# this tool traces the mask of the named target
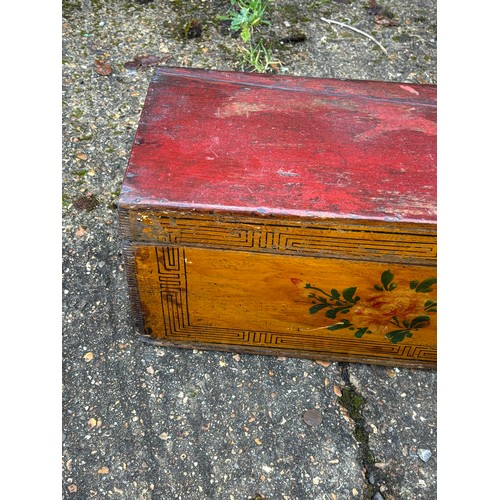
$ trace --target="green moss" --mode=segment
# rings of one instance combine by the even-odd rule
[[[365,404],[365,399],[352,388],[348,387],[342,390],[342,395],[339,399],[339,403],[346,409],[355,426],[353,434],[360,447],[360,451],[362,462],[366,465],[375,463],[375,458],[369,447],[369,436],[365,428],[365,421],[362,411]]]
[[[78,141],[91,141],[93,139],[93,135],[91,134],[86,134],[79,137],[78,136]]]
[[[62,203],[63,207],[66,207],[70,205],[70,199],[68,195],[64,193],[62,195]]]
[[[192,39],[201,37],[202,32],[203,30],[203,26],[200,20],[196,18],[194,18],[185,23],[182,30],[184,39]]]
[[[63,17],[68,18],[72,17],[74,13],[82,10],[82,8],[80,0],[63,0],[62,3],[62,9]]]
[[[100,0],[91,0],[92,7],[96,10],[101,10],[103,6],[103,5]]]
[[[360,395],[356,393],[354,389],[349,388],[345,388],[342,392],[342,396],[339,400],[339,403],[348,411],[351,418],[355,421],[362,418],[362,414],[361,411],[365,402],[364,398]]]
[[[405,43],[410,41],[411,39],[412,38],[408,35],[406,34],[402,34],[400,35],[396,35],[392,38],[393,40],[394,41],[400,43]]]
[[[383,16],[389,19],[395,19],[396,16],[395,15],[393,11],[386,7],[384,7],[381,13]]]
[[[311,9],[316,9],[327,6],[327,5],[331,3],[331,0],[313,0],[312,2],[308,3],[308,8]]]
[[[170,0],[170,3],[172,7],[176,10],[180,9],[187,4],[186,3],[181,0]]]
[[[75,118],[77,119],[82,117],[84,113],[80,108],[75,108],[71,114],[70,116],[71,118]]]

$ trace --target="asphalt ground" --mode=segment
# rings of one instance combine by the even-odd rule
[[[59,347],[56,323],[44,325],[53,303],[46,303],[46,285],[57,273],[57,245],[51,246],[61,195],[46,188],[46,178],[58,180],[58,158],[45,155],[46,142],[58,145],[58,105],[43,99],[46,59],[45,45],[30,62],[36,71],[24,72],[22,79],[3,78],[19,98],[6,100],[16,110],[23,100],[23,113],[13,112],[5,143],[17,139],[14,158],[26,158],[33,167],[33,175],[17,169],[18,182],[31,185],[35,202],[11,189],[9,208],[28,205],[20,232],[26,244],[15,252],[23,266],[6,266],[6,274],[13,277],[5,312],[17,311],[10,320],[2,374],[6,403],[2,412],[2,427],[8,444],[3,489],[6,498],[51,498],[59,494],[65,499],[115,498],[134,499],[430,499],[437,498],[437,371],[338,363],[324,365],[308,360],[161,348],[142,342],[133,329],[117,221],[116,202],[145,94],[155,64],[241,71],[239,43],[216,18],[227,11],[228,2],[63,0],[61,7],[62,25],[62,321]],[[338,1],[272,2],[265,39],[274,41],[272,53],[280,62],[279,72],[296,75],[425,83],[437,83],[436,2],[389,1],[376,3],[386,11],[370,12],[368,2]],[[438,372],[446,382],[447,410],[439,432],[451,436],[453,452],[439,470],[451,470],[452,480],[442,498],[495,498],[495,463],[485,449],[496,449],[495,415],[489,390],[484,400],[479,389],[495,378],[493,349],[479,351],[469,344],[458,369]],[[59,29],[61,17],[46,26],[37,18],[22,27],[36,35],[23,52],[3,35],[9,77],[44,39]],[[457,48],[470,56],[463,63],[470,75],[479,75],[488,61],[479,50],[467,52],[473,36],[493,42],[487,29],[461,37]],[[493,277],[484,267],[496,242],[489,240],[473,270],[477,291]],[[387,56],[367,37],[320,20],[335,19],[371,34],[387,51]],[[187,39],[185,28],[194,19],[201,21],[201,36]],[[14,241],[20,218],[7,217],[6,234]],[[474,253],[476,240],[460,238],[461,247],[452,252]],[[55,113],[55,133],[47,138],[43,129]],[[463,189],[479,189],[474,176],[465,176]],[[449,150],[466,143],[466,135],[456,135]],[[41,206],[57,207],[42,223]],[[53,379],[44,377],[61,371],[62,392]],[[28,144],[25,139],[27,117],[34,120]],[[479,303],[488,309],[490,296],[484,292]],[[445,358],[461,354],[458,348],[445,351]],[[486,210],[494,195],[480,199]],[[476,315],[474,326],[489,331]],[[440,97],[452,109],[448,92]],[[470,108],[486,101],[480,94]],[[280,43],[298,34],[301,41]],[[26,309],[26,290],[33,286]],[[464,371],[469,385],[458,378]],[[54,474],[54,445],[58,463]],[[460,301],[458,314],[468,304]],[[13,251],[5,244],[8,259]]]
[[[238,36],[233,38],[217,16],[226,14],[230,2],[152,2],[63,1],[63,411],[62,498],[187,499],[414,499],[436,498],[437,470],[436,372],[334,362],[326,366],[307,360],[160,348],[145,343],[134,333],[123,266],[122,244],[118,230],[116,202],[145,94],[155,65],[184,66],[226,70],[251,70],[240,63]],[[387,1],[371,13],[364,2],[271,2],[265,36],[274,41],[273,58],[281,61],[277,70],[287,74],[436,84],[436,4],[426,1]],[[387,51],[387,55],[370,38],[320,20],[333,18],[372,34]],[[185,27],[196,18],[201,36],[187,37]],[[281,43],[300,32],[302,41]]]

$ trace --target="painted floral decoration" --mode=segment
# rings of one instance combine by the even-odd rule
[[[428,278],[421,281],[415,280],[410,282],[408,287],[398,287],[391,270],[385,270],[381,275],[380,282],[374,285],[372,290],[364,299],[357,295],[357,287],[346,288],[341,292],[332,288],[329,293],[306,282],[305,286],[310,292],[308,296],[312,301],[312,305],[309,310],[310,314],[324,312],[326,318],[336,321],[326,328],[331,331],[346,329],[354,332],[355,337],[360,338],[367,334],[383,334],[391,343],[398,343],[407,338],[411,338],[415,332],[430,325],[431,321],[431,314],[437,312],[437,303],[427,295],[433,291],[433,286],[438,280],[434,277]]]

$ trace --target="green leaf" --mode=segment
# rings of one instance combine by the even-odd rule
[[[364,328],[358,328],[358,329],[354,335],[357,338],[361,338],[365,333],[369,333],[368,328],[366,327]]]
[[[241,33],[241,37],[244,42],[246,43],[250,41],[251,37],[251,33],[248,27],[246,26],[245,25],[242,29]]]
[[[404,320],[402,321],[403,325],[407,328],[410,328],[410,324],[409,320]]]
[[[325,308],[329,306],[329,304],[325,303],[321,303],[313,306],[309,309],[309,311],[311,315],[316,313]]]
[[[353,325],[346,319],[345,319],[340,322],[334,325],[329,326],[327,329],[332,331],[347,328]]]
[[[391,343],[398,343],[405,339],[407,332],[408,334],[408,330],[393,330],[395,331],[388,332],[385,336],[386,338],[390,339]]]
[[[436,302],[432,300],[429,300],[425,302],[424,307],[425,311],[430,312],[437,312],[437,304]]]
[[[415,289],[419,283],[418,280],[414,280],[410,282],[410,289]]]
[[[382,291],[384,290],[382,286],[377,284],[373,286],[375,287],[374,288],[377,290]]]
[[[340,307],[338,308],[333,308],[328,310],[325,314],[327,318],[334,319],[336,318],[337,314],[341,313],[345,313],[349,312],[350,308],[351,307]]]
[[[356,287],[351,287],[344,290],[343,289],[342,295],[344,299],[348,302],[353,302],[353,297],[357,289]]]
[[[336,300],[340,298],[340,294],[336,289],[332,289],[331,292],[331,294],[332,300]]]
[[[409,329],[418,329],[427,326],[428,322],[430,321],[430,317],[425,315],[421,316],[419,316],[413,319],[410,324]]]
[[[399,320],[397,316],[393,316],[391,319],[390,323],[395,325],[396,326],[400,327],[401,326],[399,322]]]
[[[424,293],[431,292],[432,290],[431,286],[436,283],[437,283],[437,278],[428,278],[423,281],[416,287],[415,291],[419,293]]]
[[[310,283],[305,283],[305,287],[306,289],[311,288],[311,287]]]
[[[383,285],[385,290],[388,290],[388,285],[393,281],[394,277],[393,273],[389,270],[387,270],[383,272],[381,276],[381,281]]]
[[[390,291],[394,290],[397,286],[395,283],[391,283],[389,286],[388,290]]]

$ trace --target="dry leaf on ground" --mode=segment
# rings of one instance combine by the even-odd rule
[[[112,73],[112,69],[110,64],[108,62],[101,60],[95,60],[94,65],[94,70],[99,74],[103,76],[108,76]]]
[[[386,17],[383,15],[376,15],[374,21],[375,23],[384,26],[397,26],[400,24],[394,19]]]
[[[124,63],[124,67],[128,69],[136,69],[149,67],[154,66],[166,61],[169,57],[160,57],[152,55],[145,55],[141,56],[135,56],[133,61],[129,61]]]
[[[316,360],[315,363],[320,365],[326,368],[330,366],[331,364],[331,362],[328,362],[320,360]]]
[[[83,237],[87,232],[86,229],[82,226],[78,226],[80,227],[75,231],[75,236],[81,238],[79,237]]]

